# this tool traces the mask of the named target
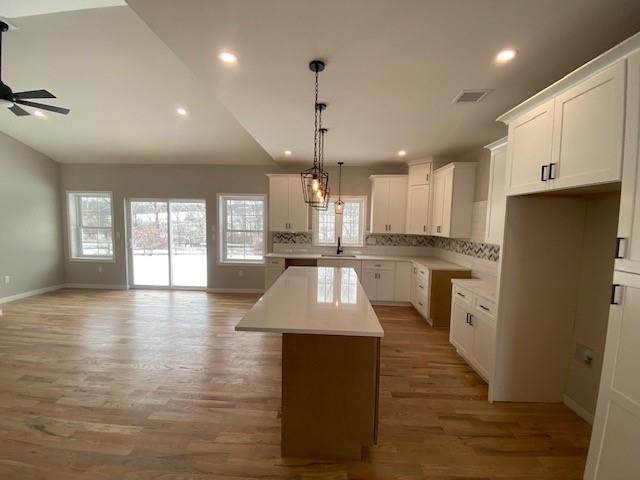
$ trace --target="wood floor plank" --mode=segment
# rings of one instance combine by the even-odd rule
[[[413,309],[401,307],[374,307],[386,332],[381,345],[380,444],[369,449],[365,461],[345,463],[279,458],[280,434],[281,338],[277,335],[233,331],[234,327],[258,296],[179,291],[113,291],[63,290],[2,305],[5,314],[0,318],[0,478],[14,480],[101,479],[231,479],[286,478],[336,480],[353,479],[497,479],[576,480],[582,477],[591,427],[560,404],[487,404],[487,385],[456,355],[445,330],[430,328]]]

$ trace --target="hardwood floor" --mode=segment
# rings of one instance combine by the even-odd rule
[[[581,479],[591,427],[560,404],[487,404],[487,386],[456,354],[445,331],[432,329],[410,308],[376,307],[386,335],[382,342],[381,373],[380,442],[363,462],[345,464],[279,459],[280,343],[279,335],[232,331],[235,325],[257,296],[208,294],[201,292],[64,290],[3,305],[4,315],[0,317],[0,479],[37,479],[197,479],[299,478],[304,479]]]

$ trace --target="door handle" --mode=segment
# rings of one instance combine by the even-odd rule
[[[548,178],[549,180],[553,180],[556,178],[554,172],[554,166],[558,164],[555,163],[550,163],[549,166],[549,174]]]
[[[548,167],[548,165],[542,165],[541,170],[541,176],[540,180],[542,181],[546,181],[548,180],[545,176],[546,170]]]

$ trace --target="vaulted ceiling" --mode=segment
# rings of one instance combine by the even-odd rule
[[[320,76],[321,99],[329,104],[325,117],[328,128],[326,155],[330,161],[344,160],[350,164],[405,161],[430,155],[457,155],[503,136],[507,132],[494,118],[587,61],[637,32],[640,24],[640,3],[636,0],[436,0],[322,0],[127,0],[128,6],[74,10],[74,0],[52,0],[44,3],[42,15],[18,16],[10,21],[20,28],[6,34],[3,79],[17,90],[46,88],[58,95],[57,104],[73,109],[68,117],[18,118],[0,111],[0,129],[60,161],[215,163],[262,163],[307,160],[312,152],[313,75],[308,71],[307,63],[316,56],[327,61],[327,68]],[[486,89],[492,92],[479,104],[458,105],[451,102],[462,89]],[[496,65],[495,54],[506,46],[519,51],[513,63]],[[235,66],[222,65],[216,57],[221,50],[230,50],[239,57]],[[0,0],[0,15],[16,10],[23,2]],[[82,4],[103,7],[111,0],[91,0]],[[188,111],[188,116],[175,115],[179,105]],[[399,149],[409,152],[403,159],[396,156]]]

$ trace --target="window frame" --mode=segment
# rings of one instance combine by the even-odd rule
[[[66,190],[67,218],[68,256],[68,260],[72,262],[93,262],[116,263],[116,252],[114,222],[114,216],[113,193],[109,191]],[[110,206],[111,223],[111,227],[85,227],[106,230],[111,229],[111,255],[86,255],[82,254],[82,231],[80,205],[80,199],[83,197],[108,197]],[[73,205],[70,204],[73,198]],[[72,216],[72,207],[73,209],[73,219]]]
[[[358,243],[345,243],[341,240],[341,246],[357,248],[364,246],[366,233],[366,219],[367,199],[367,195],[341,195],[341,199],[346,202],[349,201],[357,201],[361,203],[360,229],[361,235]],[[313,208],[312,229],[313,246],[322,247],[330,247],[337,246],[337,237],[342,235],[342,225],[344,213],[340,215],[334,215],[336,238],[333,243],[322,243],[318,241],[319,237],[319,224],[320,212]],[[334,203],[338,200],[338,196],[330,196],[329,202]]]
[[[247,193],[243,194],[225,193],[219,193],[217,197],[218,203],[218,229],[219,235],[217,264],[223,266],[229,266],[238,265],[263,267],[265,264],[265,257],[267,249],[268,221],[267,214],[268,210],[267,205],[267,198],[266,194],[260,193]],[[263,237],[262,260],[240,260],[234,259],[230,260],[226,259],[226,235],[227,231],[226,222],[226,199],[241,200],[254,200],[258,199],[262,200],[263,210],[263,226],[262,231]],[[233,230],[241,232],[260,232],[257,230]]]

